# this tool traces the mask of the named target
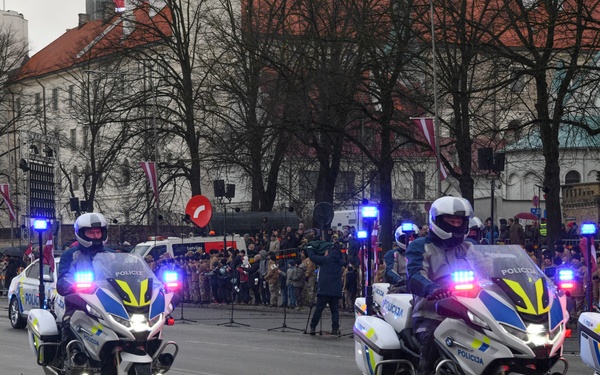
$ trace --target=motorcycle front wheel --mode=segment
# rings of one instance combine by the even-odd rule
[[[132,366],[128,372],[128,375],[152,375],[151,364],[147,364],[147,363],[143,364],[137,363]]]

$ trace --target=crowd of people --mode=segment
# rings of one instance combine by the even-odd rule
[[[313,230],[306,231],[301,224],[297,231],[288,226],[284,231],[274,230],[270,235],[244,236],[247,251],[230,248],[206,252],[202,249],[195,251],[190,251],[183,256],[173,258],[166,253],[155,259],[150,255],[146,256],[146,260],[151,268],[159,277],[166,270],[175,270],[181,275],[183,281],[181,291],[183,300],[191,303],[218,304],[249,304],[300,309],[314,304],[318,293],[317,276],[317,264],[309,258],[310,246],[317,244],[324,247],[315,251],[322,257],[327,249],[333,247],[339,250],[342,257],[340,279],[341,289],[340,308],[351,310],[359,289],[358,264],[359,243],[355,240],[356,234],[352,227],[342,231],[325,230],[321,241],[319,233]]]

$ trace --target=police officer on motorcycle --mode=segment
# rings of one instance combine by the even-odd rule
[[[398,227],[395,234],[396,242],[397,247],[389,251],[384,255],[385,269],[385,281],[391,284],[388,293],[401,293],[405,292],[406,272],[407,263],[406,258],[406,252],[407,244],[409,241],[405,233],[402,232],[401,227]]]
[[[473,208],[467,199],[455,197],[442,197],[433,202],[429,214],[429,232],[427,237],[420,237],[408,245],[406,256],[407,260],[408,288],[414,296],[413,323],[413,333],[421,344],[420,359],[418,374],[428,375],[435,371],[435,363],[439,356],[434,337],[434,332],[444,318],[435,312],[435,301],[452,296],[450,285],[452,272],[472,269],[471,264],[477,267],[483,259],[483,255],[473,249],[473,244],[465,240],[469,232],[469,219],[473,217]]]
[[[107,240],[108,232],[107,234],[108,227],[106,218],[101,213],[85,213],[77,218],[74,224],[74,230],[77,241],[77,245],[72,247],[62,254],[58,269],[57,292],[62,296],[67,297],[69,295],[75,293],[75,285],[74,274],[77,269],[91,269],[94,256],[99,253],[114,251],[104,246]],[[64,355],[70,335],[69,321],[72,314],[77,307],[72,305],[67,298],[65,300],[65,312],[61,326],[61,344],[59,352]]]

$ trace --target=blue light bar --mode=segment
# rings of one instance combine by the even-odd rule
[[[48,224],[47,220],[43,219],[35,219],[33,223],[33,226],[34,230],[41,231],[43,231],[47,229],[48,228]]]
[[[597,227],[595,223],[589,222],[585,222],[581,224],[580,231],[581,235],[595,235],[597,232]]]
[[[475,278],[474,277],[474,272],[472,271],[456,271],[452,273],[452,278],[453,282],[458,283],[462,283],[473,282]]]
[[[403,223],[401,229],[402,227],[402,232],[414,232],[414,227],[412,223]]]
[[[362,217],[368,219],[373,219],[378,217],[378,208],[375,206],[363,206],[362,209]]]
[[[74,274],[74,278],[77,284],[78,283],[90,283],[94,281],[94,276],[93,272],[89,271],[84,271],[82,272],[77,272]]]
[[[574,280],[574,274],[573,270],[567,269],[562,269],[558,271],[560,272],[559,273],[558,277],[559,281],[570,281]]]
[[[163,281],[168,283],[178,281],[178,276],[177,272],[171,271],[165,271],[163,275]]]
[[[359,230],[361,231],[357,231],[357,238],[360,239],[366,239],[367,237],[367,231],[363,230]]]

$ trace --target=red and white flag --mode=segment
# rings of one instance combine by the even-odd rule
[[[140,162],[140,164],[146,175],[149,181],[156,200],[158,206],[159,201],[158,186],[157,175],[156,173],[155,162]]]
[[[440,177],[442,181],[448,177],[447,171],[443,164],[440,155],[437,153],[434,120],[434,118],[426,117],[419,118],[412,118],[413,122],[419,127],[430,146],[436,155],[437,160],[440,173]]]
[[[54,259],[53,244],[52,233],[50,233],[49,237],[43,249],[43,264],[48,264],[52,272],[53,271],[54,271],[55,266]]]
[[[113,1],[115,5],[115,12],[124,12],[125,10],[125,0],[113,0]]]
[[[33,253],[32,243],[30,243],[24,254],[25,255],[32,260],[34,256]]]
[[[0,193],[2,196],[8,208],[10,221],[15,221],[16,217],[14,207],[12,202],[10,198],[10,189],[9,184],[0,184]]]

